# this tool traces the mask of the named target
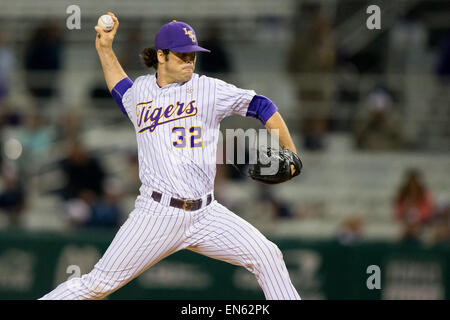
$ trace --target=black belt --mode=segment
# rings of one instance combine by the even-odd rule
[[[192,200],[185,200],[171,197],[169,205],[176,208],[182,209],[188,211],[194,211],[200,209],[202,205],[202,199]],[[154,191],[153,191],[151,196],[156,202],[160,202],[162,197],[162,194],[158,192]],[[212,195],[208,193],[206,204],[206,206],[210,204],[212,200]]]

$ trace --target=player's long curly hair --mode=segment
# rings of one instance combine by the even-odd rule
[[[157,54],[157,50],[153,48],[144,48],[141,53],[140,56],[145,66],[149,68],[153,68],[157,71],[158,63]],[[166,62],[168,59],[169,50],[165,49],[163,50],[162,50],[166,57]]]

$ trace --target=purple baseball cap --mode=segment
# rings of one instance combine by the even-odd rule
[[[157,33],[155,39],[155,49],[158,50],[168,49],[177,52],[210,52],[210,50],[198,46],[197,38],[194,31],[192,27],[187,24],[183,22],[178,22],[174,19],[173,21],[162,26]]]

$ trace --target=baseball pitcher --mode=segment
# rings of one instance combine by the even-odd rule
[[[279,167],[278,172],[269,176],[263,174],[262,164],[258,161],[249,172],[251,177],[266,183],[279,183],[290,179],[300,173],[302,165],[288,130],[276,107],[269,99],[250,90],[241,89],[223,81],[194,73],[197,52],[210,52],[200,47],[194,30],[186,23],[173,21],[162,26],[156,35],[153,48],[144,49],[141,56],[146,66],[156,69],[156,74],[149,74],[138,77],[134,82],[127,77],[112,49],[112,43],[119,26],[118,17],[109,12],[115,23],[111,31],[107,32],[96,25],[96,49],[99,56],[108,88],[121,110],[134,126],[137,140],[141,186],[134,209],[121,227],[103,256],[88,274],[64,282],[40,299],[101,299],[117,290],[166,257],[182,249],[186,249],[245,268],[254,274],[267,299],[301,299],[291,282],[282,254],[278,247],[254,227],[215,200],[213,187],[216,170],[216,154],[220,121],[226,117],[235,114],[254,117],[260,120],[269,132],[277,130],[281,152],[266,151],[264,156],[272,161],[278,161]]]

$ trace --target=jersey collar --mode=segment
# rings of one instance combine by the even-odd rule
[[[162,87],[157,83],[157,73],[155,73],[154,78],[154,82],[156,87],[161,90],[165,90],[171,88],[180,87],[184,85],[192,80],[192,76],[191,79],[185,82],[181,82],[173,83],[166,85]]]

